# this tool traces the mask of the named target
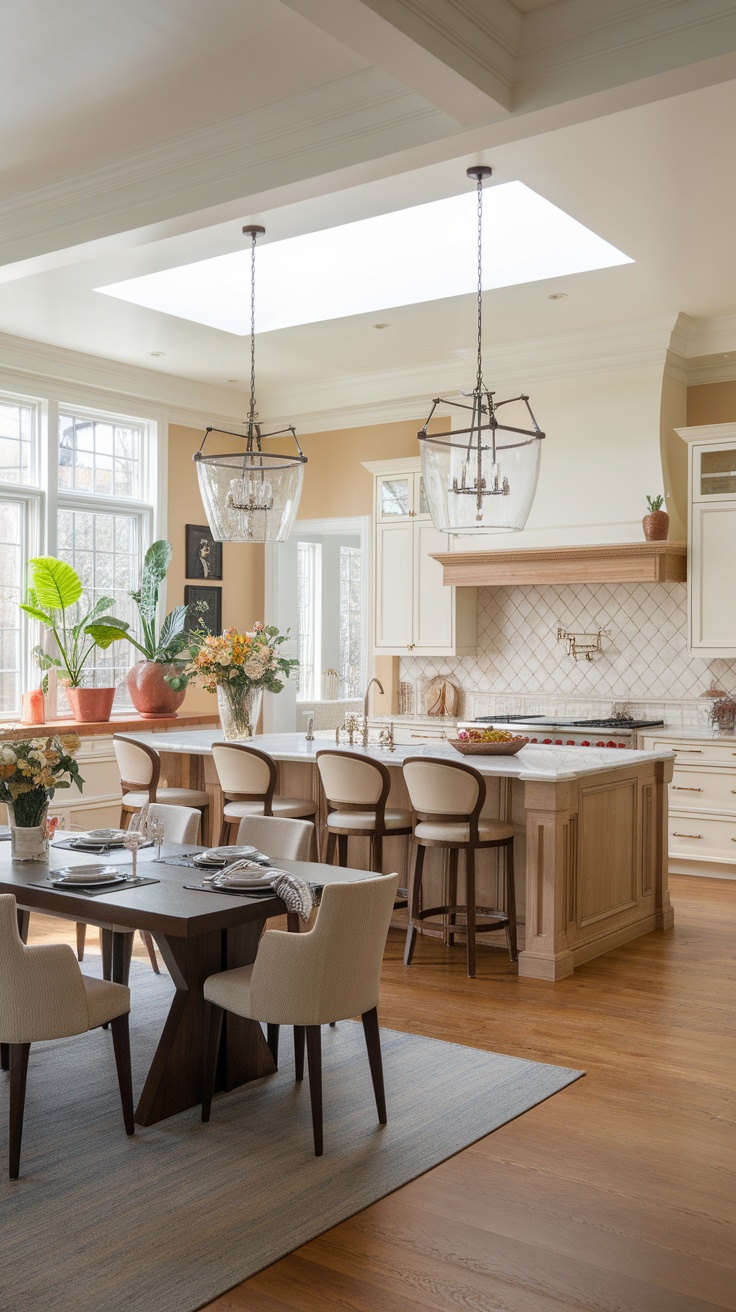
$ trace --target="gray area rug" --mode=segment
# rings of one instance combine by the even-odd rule
[[[308,1082],[294,1083],[291,1032],[283,1029],[279,1074],[215,1099],[211,1123],[202,1126],[197,1108],[126,1138],[122,1124],[110,1035],[103,1032],[32,1047],[20,1181],[7,1181],[7,1075],[0,1077],[0,1231],[1,1235],[0,1308],[7,1312],[192,1312],[236,1284],[577,1080],[582,1073],[387,1030],[382,1035],[389,1124],[378,1128],[361,1025],[347,1022],[323,1030],[325,1154],[320,1160],[313,1156]],[[139,1091],[171,997],[171,980],[133,963],[131,1029],[135,1093]],[[99,971],[99,958],[84,963],[89,974]]]

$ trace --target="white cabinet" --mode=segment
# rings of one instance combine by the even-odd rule
[[[372,462],[365,466],[374,475],[375,489],[374,512],[374,650],[380,654],[403,655],[475,655],[477,640],[477,593],[475,588],[453,588],[444,586],[442,568],[432,555],[448,551],[448,537],[434,528],[424,498],[420,461],[415,460]]]
[[[656,734],[644,736],[641,745],[645,750],[667,748],[676,752],[673,779],[669,786],[669,869],[675,873],[705,874],[736,879],[736,738],[728,737],[695,739]]]
[[[736,425],[730,424],[711,427],[677,430],[689,445],[689,541],[688,564],[688,644],[691,651],[705,658],[736,658],[736,590],[732,584],[736,573]]]

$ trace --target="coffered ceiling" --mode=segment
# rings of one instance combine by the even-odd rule
[[[718,0],[246,0],[65,0],[5,0],[0,65],[3,148],[0,170],[0,342],[5,368],[101,382],[187,410],[230,419],[241,412],[246,373],[246,339],[102,296],[94,288],[241,248],[243,222],[262,222],[268,242],[459,193],[467,186],[465,167],[480,160],[493,166],[495,183],[519,179],[633,258],[631,265],[505,288],[486,296],[487,348],[493,366],[532,369],[516,380],[532,389],[535,374],[588,357],[670,348],[708,377],[730,376],[736,344],[735,182],[728,149],[736,121],[736,5]],[[262,334],[258,342],[260,410],[314,429],[416,412],[416,400],[463,383],[474,341],[472,297],[459,297]]]

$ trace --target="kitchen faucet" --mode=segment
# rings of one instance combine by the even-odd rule
[[[383,695],[384,689],[379,679],[374,676],[369,682],[366,688],[364,696],[363,730],[362,737],[362,745],[366,747],[368,740],[368,714],[369,695],[372,684],[376,684]]]

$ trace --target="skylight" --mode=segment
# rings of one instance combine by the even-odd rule
[[[279,241],[259,243],[257,258],[258,301],[256,330],[262,332],[442,299],[472,292],[475,288],[476,195],[470,193]],[[484,194],[483,289],[515,285],[634,262],[630,258],[519,181],[488,187]],[[98,288],[107,295],[238,335],[249,333],[250,246],[243,250]]]

